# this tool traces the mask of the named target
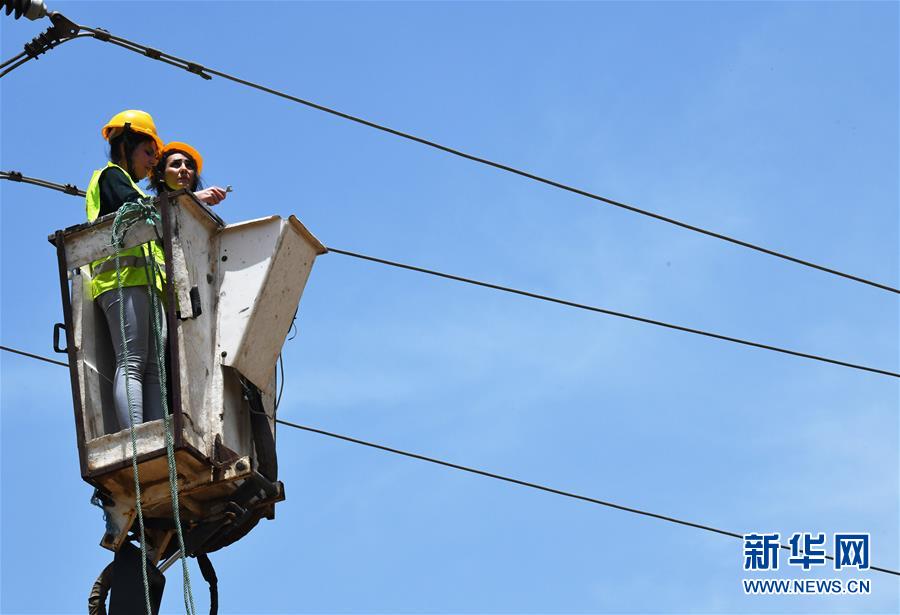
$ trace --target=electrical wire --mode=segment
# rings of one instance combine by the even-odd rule
[[[328,251],[333,253],[451,280],[558,304],[574,308],[617,317],[739,344],[855,369],[900,378],[900,373],[839,360],[729,336],[616,311],[504,286],[388,260],[340,249],[328,246]]]
[[[69,367],[68,363],[45,357],[2,345],[0,345],[0,350],[1,350],[31,358],[53,364],[65,367]]]
[[[278,356],[278,365],[280,372],[280,376],[276,373],[276,382],[277,394],[274,403],[274,409],[276,418],[277,420],[277,411],[281,401],[285,382],[284,375],[283,354],[280,352]],[[286,341],[291,341],[297,336],[296,319],[299,308],[298,304],[292,317],[291,325],[289,329],[288,336]]]
[[[299,308],[299,304],[292,317],[291,328],[290,326],[288,341],[290,341],[294,339],[298,333],[296,325],[296,319]]]
[[[276,412],[280,404],[283,393],[284,385],[284,370],[282,353],[279,353],[278,360],[278,371],[276,374],[276,378],[277,394],[274,401],[274,409]]]
[[[743,540],[745,535],[736,532],[725,530],[711,526],[591,497],[532,482],[522,480],[475,468],[454,463],[376,443],[276,418],[274,422],[290,427],[340,440],[458,470],[586,502],[626,512]],[[0,349],[5,350],[29,357],[68,367],[68,364],[0,345]],[[869,569],[893,575],[900,576],[900,571],[870,565]],[[790,546],[779,544],[780,549],[790,550]],[[834,557],[826,554],[825,559],[834,561]]]
[[[115,45],[127,50],[188,71],[205,79],[211,79],[213,75],[314,109],[478,163],[517,175],[550,186],[682,228],[823,272],[900,295],[900,289],[895,287],[792,256],[785,253],[714,231],[585,190],[451,147],[308,100],[186,60],[139,43],[114,35],[102,29],[79,25],[77,27],[90,33],[95,39]]]
[[[283,419],[277,419],[278,423],[301,430],[407,457],[498,480],[586,502],[634,514],[648,517],[743,540],[745,535],[715,527],[673,517],[566,491],[540,484],[522,480],[475,468],[458,464],[387,446],[287,421]],[[870,565],[870,569],[889,574],[900,576],[900,571]],[[780,549],[790,550],[790,546],[779,544]],[[834,561],[834,556],[824,555],[826,559]]]
[[[634,321],[756,348],[827,363],[858,370],[899,378],[900,373],[803,352],[711,332],[590,305],[579,303],[541,294],[437,271],[332,247],[326,247],[328,252],[455,281],[588,311],[626,319]],[[28,178],[33,185],[61,190],[61,185],[32,178]],[[0,172],[0,178],[9,179],[10,173]],[[66,184],[69,188],[77,190],[73,185]],[[62,189],[62,191],[73,194],[70,190]],[[24,181],[24,175],[16,181]]]
[[[0,68],[4,68],[0,74],[0,79],[9,73],[33,59],[38,60],[40,54],[31,54],[23,52],[18,55],[0,64]],[[59,46],[66,42],[79,38],[83,38],[87,37],[96,38],[93,34],[80,33],[51,43],[41,53]],[[19,58],[23,58],[11,66],[7,66]]]
[[[32,57],[28,57],[21,60],[4,71],[0,72],[0,78],[1,78],[13,70],[23,65],[29,61]]]
[[[0,171],[0,179],[5,179],[11,181],[29,184],[51,189],[57,190],[64,193],[76,196],[85,196],[86,193],[73,184],[61,184],[37,178],[25,176],[17,171]]]
[[[5,61],[0,65],[0,69],[6,68],[7,66],[20,59],[28,55],[27,52],[24,51],[10,59]]]

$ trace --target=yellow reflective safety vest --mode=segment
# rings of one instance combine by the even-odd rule
[[[162,248],[156,240],[119,252],[121,287],[146,286],[148,282],[146,266],[151,255],[159,266],[155,285],[161,294],[164,282],[165,258]],[[97,260],[90,264],[91,276],[91,295],[94,300],[102,293],[118,288],[115,254],[106,258]],[[137,185],[126,171],[113,163],[108,163],[106,167],[94,171],[86,191],[86,210],[88,222],[92,222],[97,219],[101,208],[99,183],[101,174],[108,168],[113,167],[119,168],[129,180],[133,188],[143,197],[147,196]]]

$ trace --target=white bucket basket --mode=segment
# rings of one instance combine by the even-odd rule
[[[158,200],[163,216],[162,229],[138,224],[126,235],[125,248],[162,238],[167,259],[166,312],[168,327],[168,380],[183,522],[208,534],[212,523],[218,527],[204,543],[210,551],[240,537],[262,517],[274,517],[274,503],[284,499],[283,486],[278,480],[274,446],[274,395],[276,363],[316,257],[327,250],[296,218],[274,216],[228,225],[190,194],[182,191]],[[134,517],[134,483],[130,432],[119,427],[112,404],[112,381],[115,363],[104,315],[90,295],[89,263],[116,252],[109,244],[113,215],[57,232],[49,238],[57,247],[81,472],[84,480],[97,487],[114,506],[107,507],[113,525],[101,543],[114,550],[123,542]],[[171,518],[166,454],[162,419],[135,426],[144,515],[148,518]],[[157,560],[166,548],[158,547]]]

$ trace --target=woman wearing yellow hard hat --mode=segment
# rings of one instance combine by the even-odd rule
[[[120,429],[128,428],[130,424],[163,418],[160,388],[160,373],[165,367],[159,364],[155,338],[152,334],[151,313],[152,300],[148,284],[148,270],[157,264],[156,287],[161,290],[165,259],[162,247],[155,241],[118,252],[118,271],[115,255],[90,264],[91,294],[105,315],[116,358],[116,369],[113,384],[114,405]],[[94,171],[86,192],[86,212],[89,221],[117,211],[123,204],[136,201],[147,196],[136,183],[149,175],[163,146],[151,115],[139,110],[126,110],[115,115],[102,127],[101,134],[109,142],[109,161],[105,167]],[[160,320],[163,325],[162,339],[163,353],[165,345],[165,317],[158,308]]]
[[[189,144],[177,141],[166,144],[161,150],[158,162],[150,172],[150,181],[151,187],[158,195],[164,190],[176,190],[186,188],[193,192],[198,199],[210,205],[215,205],[225,199],[227,194],[226,190],[218,186],[202,189],[202,182],[200,176],[203,166],[203,159],[199,152]]]

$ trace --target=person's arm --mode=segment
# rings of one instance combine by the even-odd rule
[[[102,172],[99,182],[100,198],[101,205],[99,215],[100,217],[117,211],[124,203],[138,200],[142,197],[134,188],[124,172],[120,169],[115,167],[109,167]]]
[[[227,191],[219,186],[214,186],[195,192],[194,194],[197,198],[199,200],[209,205],[216,205],[227,197]]]

